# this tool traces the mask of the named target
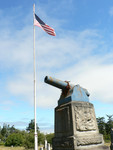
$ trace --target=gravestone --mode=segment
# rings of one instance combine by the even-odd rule
[[[67,81],[61,81],[51,77],[45,77],[45,82],[61,89],[62,89],[62,92],[59,100],[58,101],[58,105],[55,109],[55,136],[52,141],[53,150],[109,150],[109,148],[108,147],[104,145],[103,135],[99,134],[99,132],[95,115],[95,113],[93,105],[89,101],[89,95],[90,95],[87,90],[83,88],[79,85],[72,85]]]
[[[47,150],[47,140],[45,138],[44,145],[44,149]]]
[[[50,143],[47,143],[47,150],[50,150]]]

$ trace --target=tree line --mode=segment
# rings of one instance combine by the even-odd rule
[[[0,127],[0,145],[11,146],[23,146],[27,149],[32,148],[34,148],[34,120],[31,120],[26,128],[26,130],[20,130],[15,128],[14,125],[12,126],[5,124],[4,123],[3,127]],[[105,115],[107,116],[107,120],[106,122],[104,117],[99,117],[97,118],[97,122],[99,130],[100,133],[103,134],[105,142],[110,142],[110,138],[111,128],[113,128],[113,115]],[[41,133],[39,128],[37,124],[38,140],[38,144],[41,145],[39,144],[44,144],[44,142],[45,138],[48,142],[48,143],[52,144],[52,138],[54,137],[54,133],[47,134]]]
[[[11,146],[22,146],[26,148],[27,149],[34,148],[34,120],[31,120],[29,124],[28,123],[28,127],[26,127],[26,130],[20,130],[15,128],[14,125],[12,126],[5,124],[4,124],[2,128],[0,126],[0,145]],[[44,144],[44,142],[45,138],[48,142],[48,143],[52,144],[52,139],[54,136],[54,134],[53,133],[47,134],[41,133],[38,126],[37,124],[38,141],[39,146],[40,144]]]
[[[97,118],[97,122],[99,130],[100,133],[103,134],[103,135],[105,142],[110,142],[111,138],[110,140],[111,128],[113,128],[113,115],[106,115],[107,117],[107,121],[105,121],[105,117],[99,117]]]

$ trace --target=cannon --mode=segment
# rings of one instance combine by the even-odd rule
[[[84,88],[82,88],[79,84],[77,85],[70,84],[70,82],[68,81],[62,81],[52,77],[48,76],[46,76],[44,80],[45,82],[46,83],[58,88],[62,90],[60,97],[58,101],[58,105],[59,105],[72,101],[82,101],[89,102],[89,95],[90,95],[88,91]]]

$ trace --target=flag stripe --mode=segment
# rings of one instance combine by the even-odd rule
[[[48,33],[53,34],[53,32],[48,32],[50,31],[44,30]]]
[[[39,27],[42,28],[42,27],[36,19],[34,21],[34,25]]]
[[[52,30],[55,30],[46,24],[41,26],[44,26]]]
[[[45,32],[51,35],[55,36],[56,34],[52,32],[49,32],[45,30]]]
[[[41,25],[42,27],[49,30],[54,31],[54,29],[50,28],[45,25]]]
[[[54,36],[56,35],[53,28],[52,32],[51,30],[49,30],[43,26],[42,28],[42,24],[41,26],[37,20],[35,20],[34,23],[34,25],[40,27],[41,28],[47,33]]]
[[[48,30],[44,29],[46,32],[55,33]]]
[[[51,32],[55,32],[44,27],[43,28],[43,29]]]
[[[54,34],[49,32],[45,32],[53,36],[57,35],[54,33]]]
[[[46,24],[35,14],[34,23],[34,25],[40,27],[41,28],[47,33],[51,35],[56,36],[54,29],[49,26]]]

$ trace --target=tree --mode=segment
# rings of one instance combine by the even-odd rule
[[[10,134],[11,134],[17,131],[17,128],[16,130],[13,124],[9,129],[10,130]]]
[[[0,132],[1,134],[1,129],[2,129],[0,125]]]
[[[25,143],[25,147],[28,148],[34,148],[34,127],[35,123],[34,125],[34,119],[32,119],[28,125],[29,126],[25,129],[30,132],[28,134],[27,132]],[[38,141],[38,144],[44,144],[45,135],[39,131],[39,128],[37,124]]]
[[[45,136],[44,134],[39,131],[38,134],[38,144],[44,144]]]
[[[29,132],[26,136],[25,142],[24,145],[27,149],[32,148],[34,148],[34,136],[33,132]]]
[[[10,128],[10,125],[4,124],[2,129],[1,130],[1,134],[4,138],[5,139],[11,134],[17,132],[18,131],[14,126],[13,124]]]
[[[103,117],[99,117],[97,118],[97,122],[99,130],[99,131],[101,134],[105,134],[105,124],[106,126],[105,122],[105,118]]]
[[[2,129],[1,130],[1,134],[4,138],[8,137],[9,133],[9,125],[5,124],[4,124]]]
[[[0,134],[0,142],[3,141],[3,137],[1,133]]]
[[[111,128],[113,128],[113,117],[112,119],[113,115],[105,115],[108,117],[108,121],[106,123],[104,117],[101,117],[97,118],[98,128],[99,126],[99,131],[102,135],[103,133],[104,139],[106,142],[110,142],[110,138]]]
[[[34,122],[34,119],[32,119],[28,125],[29,126],[25,129],[30,132],[31,130],[33,133],[35,124]],[[39,131],[39,128],[37,124],[36,123],[37,127],[37,131]]]
[[[112,119],[113,115],[106,115],[108,118],[108,120],[106,124],[106,134],[110,134],[111,132],[111,128],[113,128],[113,117]]]

